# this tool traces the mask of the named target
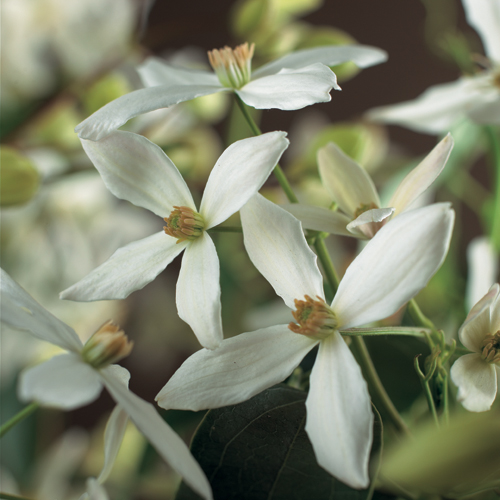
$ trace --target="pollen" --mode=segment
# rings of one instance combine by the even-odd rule
[[[83,360],[95,368],[100,369],[117,362],[130,354],[133,346],[133,342],[129,341],[123,330],[117,325],[110,320],[101,326],[91,337],[84,346],[81,353]]]
[[[500,363],[500,331],[493,334],[489,334],[483,339],[482,350],[481,355],[484,360],[489,363]]]
[[[250,81],[251,71],[251,61],[254,51],[254,44],[249,45],[245,43],[233,49],[227,46],[221,49],[215,49],[208,52],[209,61],[217,76],[222,85],[235,89],[239,89]]]
[[[163,227],[165,233],[168,235],[178,239],[177,243],[187,240],[193,240],[199,237],[203,232],[205,225],[203,217],[201,215],[190,208],[185,206],[174,206],[170,216],[164,219],[167,225]]]
[[[317,300],[312,299],[309,295],[305,295],[305,300],[294,299],[296,310],[292,312],[293,316],[297,323],[292,322],[288,325],[289,329],[295,333],[301,334],[313,338],[323,339],[331,335],[338,328],[338,322],[334,313],[324,300],[317,295]]]

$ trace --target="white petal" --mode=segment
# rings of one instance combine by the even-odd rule
[[[373,425],[373,417],[368,389],[359,367],[341,335],[336,331],[333,335],[321,342],[317,358],[310,376],[310,390],[306,401],[307,415],[306,430],[313,446],[319,464],[342,482],[354,488],[365,488],[369,485],[368,464],[372,441]]]
[[[37,302],[8,275],[4,270],[0,269],[1,318],[1,321],[15,328],[29,331],[36,337],[71,351],[79,352],[82,347],[82,343],[73,329],[55,317]]]
[[[256,195],[240,210],[245,247],[254,265],[273,287],[276,293],[283,298],[288,307],[295,309],[294,299],[302,299],[306,295],[323,298],[323,280],[316,263],[316,256],[309,247],[303,234],[300,222],[287,212],[260,195]]]
[[[454,219],[454,213],[447,203],[441,203],[406,212],[391,220],[369,242],[348,268],[340,284],[332,305],[342,328],[354,327],[384,318],[394,313],[423,288],[441,265],[448,250]]]
[[[324,147],[318,150],[317,159],[321,178],[324,185],[329,192],[333,199],[345,213],[354,218],[356,210],[362,205],[369,205],[373,203],[377,208],[380,207],[380,201],[376,189],[370,176],[364,169],[348,156],[334,143],[331,142]]]
[[[258,69],[251,74],[256,78],[276,73],[283,68],[294,69],[298,69],[314,63],[321,63],[328,66],[334,66],[348,61],[352,61],[359,67],[364,68],[387,61],[387,53],[380,49],[371,46],[355,45],[343,45],[341,46],[327,46],[301,50],[294,52],[267,64]]]
[[[69,354],[58,355],[45,362],[27,370],[21,373],[18,388],[19,398],[24,401],[35,401],[43,405],[69,410],[83,406],[95,400],[103,388],[96,370],[84,362],[78,354],[69,353]]]
[[[380,209],[372,209],[364,212],[354,220],[347,225],[347,229],[354,235],[357,237],[370,239],[379,231],[384,220],[391,218],[394,212],[394,208],[384,208]]]
[[[196,211],[196,207],[188,187],[178,170],[162,149],[144,137],[133,133],[121,131],[116,131],[97,142],[93,141],[82,140],[82,145],[87,154],[101,175],[106,186],[115,196],[147,209],[163,218],[168,216],[175,206],[187,206]]]
[[[483,349],[482,344],[487,334],[495,333],[496,330],[492,330],[490,313],[493,305],[498,294],[498,287],[493,287],[474,307],[467,317],[466,320],[459,330],[458,334],[461,342],[470,350],[477,353],[481,353]]]
[[[208,229],[219,224],[241,208],[254,194],[258,192],[278,162],[289,143],[285,132],[271,132],[259,136],[241,140],[234,143],[227,148],[218,160],[209,177],[204,193],[200,208],[200,213],[204,218]]]
[[[115,401],[124,409],[140,431],[149,441],[162,457],[176,472],[180,474],[188,485],[205,499],[212,499],[211,487],[205,475],[199,465],[193,457],[185,443],[164,421],[153,406],[132,393],[115,375],[109,368],[100,371],[100,375],[103,382]]]
[[[134,91],[118,98],[104,106],[78,125],[75,129],[80,138],[98,141],[124,124],[133,117],[154,110],[167,107],[202,96],[226,90],[220,85],[196,85],[165,85],[145,88]]]
[[[279,325],[251,332],[244,333],[224,340],[219,348],[214,351],[203,349],[197,352],[187,359],[158,394],[156,398],[158,405],[166,409],[181,409],[197,411],[203,409],[217,408],[242,402],[252,397],[267,388],[284,380],[296,368],[303,358],[318,342],[291,332],[286,325]]]
[[[433,86],[428,89],[420,96],[414,100],[384,107],[376,108],[368,112],[368,118],[381,122],[401,125],[420,132],[435,134],[447,132],[456,120],[464,116],[469,108],[476,106],[481,98],[481,93],[475,86],[474,78],[462,78],[454,82]]]
[[[482,40],[486,55],[496,62],[500,62],[500,2],[497,0],[463,0],[462,2],[465,10],[468,23],[478,32]]]
[[[471,241],[467,249],[468,276],[467,280],[466,303],[468,310],[479,301],[494,283],[498,275],[498,260],[492,245],[487,237],[477,237]]]
[[[336,82],[336,76],[328,67],[321,64],[314,64],[303,68],[295,69],[282,69],[277,74],[261,77],[251,81],[236,92],[245,103],[257,109],[271,109],[276,108],[284,110],[297,110],[316,103],[330,101],[331,97],[329,93],[332,88],[340,90]]]
[[[299,204],[297,203],[281,205],[280,206],[299,220],[304,228],[319,231],[329,232],[327,233],[349,236],[353,235],[347,230],[346,226],[350,223],[351,219],[339,212],[333,211],[323,207]]]
[[[222,328],[219,275],[220,277],[219,261],[213,241],[205,230],[199,238],[189,243],[184,254],[176,288],[176,300],[179,317],[190,325],[202,346],[212,349],[218,347],[223,338]]]
[[[468,111],[468,115],[471,120],[478,124],[487,125],[500,125],[500,96],[498,90],[498,88],[492,85],[478,101],[474,107]],[[494,74],[490,74],[491,78],[494,78]]]
[[[395,215],[403,211],[426,190],[432,184],[442,171],[448,159],[453,147],[453,140],[450,134],[446,134],[448,135],[438,143],[434,148],[403,180],[389,202],[389,206],[395,208]]]
[[[175,67],[156,57],[149,57],[142,64],[138,66],[137,70],[145,86],[149,87],[163,85],[198,85],[205,86],[207,85],[220,86],[220,83],[215,73],[206,71],[193,70],[186,68]]]
[[[467,410],[475,412],[480,412],[489,410],[496,396],[497,390],[497,377],[495,367],[493,364],[485,362],[480,355],[475,353],[465,355],[459,358],[453,365],[450,372],[453,382],[459,389],[457,398]]]
[[[167,266],[187,245],[186,241],[178,243],[176,239],[161,232],[131,243],[119,249],[105,262],[76,284],[61,292],[60,298],[79,301],[91,301],[109,299],[121,299],[125,298],[134,291],[142,289],[145,285],[153,281],[158,274],[164,270]]]
[[[116,406],[112,412],[107,422],[104,437],[104,461],[103,468],[98,478],[99,483],[104,483],[110,474],[113,467],[125,433],[128,421],[128,414],[120,406]]]

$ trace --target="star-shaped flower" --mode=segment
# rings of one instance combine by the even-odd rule
[[[494,284],[486,295],[474,305],[459,331],[459,337],[464,346],[472,352],[461,357],[453,364],[450,373],[453,381],[459,389],[457,398],[467,410],[477,412],[489,410],[497,394],[497,379],[500,374],[500,288],[499,284]]]
[[[18,391],[20,399],[27,401],[35,401],[43,405],[68,410],[80,407],[95,400],[105,386],[113,398],[160,454],[184,479],[189,485],[205,499],[211,499],[212,495],[209,483],[200,467],[181,438],[164,422],[153,406],[129,391],[127,386],[130,375],[128,371],[120,366],[112,364],[130,353],[131,344],[121,330],[110,322],[104,325],[83,345],[74,330],[51,314],[39,304],[4,271],[0,269],[0,289],[2,297],[2,322],[15,328],[28,331],[38,338],[58,346],[68,351],[21,373]]]
[[[453,139],[449,133],[403,180],[394,193],[389,202],[387,208],[381,208],[379,196],[371,178],[366,170],[349,157],[333,142],[318,150],[318,165],[322,182],[340,209],[334,212],[322,207],[297,204],[289,204],[283,207],[300,220],[305,228],[314,230],[366,239],[374,236],[378,230],[392,218],[406,211],[418,197],[423,194],[436,179],[444,168],[453,146]]]
[[[310,390],[306,401],[307,413],[306,429],[320,465],[343,482],[355,488],[368,486],[368,462],[372,439],[373,418],[368,391],[359,367],[341,334],[342,330],[385,318],[395,312],[421,289],[440,266],[446,254],[452,230],[454,215],[448,204],[438,204],[405,213],[379,231],[348,268],[331,305],[325,303],[322,276],[316,264],[316,257],[307,244],[299,221],[287,212],[256,194],[241,211],[245,245],[251,260],[292,310],[296,322],[262,329],[225,340],[216,351],[200,350],[185,361],[156,397],[161,407],[196,410],[226,406],[244,401],[288,377],[310,350],[319,345],[319,350],[310,378]]]
[[[129,132],[116,131],[98,142],[82,140],[83,147],[99,172],[109,190],[116,196],[148,209],[166,220],[165,230],[120,248],[105,262],[76,284],[61,293],[61,298],[82,301],[109,299],[122,299],[150,282],[178,255],[185,250],[176,290],[176,300],[179,316],[190,325],[202,345],[211,349],[217,348],[222,339],[221,311],[218,256],[207,230],[221,223],[238,210],[261,188],[289,143],[284,132],[273,132],[239,141],[228,147],[218,160],[209,177],[198,212],[188,187],[176,167],[160,148],[143,137]]]
[[[472,77],[463,77],[454,82],[441,84],[431,87],[415,100],[373,109],[368,113],[368,117],[376,121],[404,126],[417,131],[432,134],[438,134],[449,130],[454,122],[461,118],[467,117],[480,124],[500,125],[500,0],[462,0],[468,22],[473,26],[481,37],[488,61],[488,68]]]
[[[258,109],[269,109],[296,110],[315,103],[331,101],[329,93],[332,88],[339,90],[335,75],[328,67],[352,60],[358,67],[367,67],[384,62],[388,55],[382,50],[372,47],[359,45],[329,46],[297,51],[265,65],[255,71],[251,71],[251,60],[254,48],[245,44],[233,49],[227,47],[209,52],[209,56],[214,72],[185,69],[170,65],[156,58],[150,58],[138,69],[146,87],[121,97],[103,107],[77,126],[75,130],[84,139],[99,140],[137,115],[161,108],[167,107],[202,96],[227,91],[234,92],[247,104]]]

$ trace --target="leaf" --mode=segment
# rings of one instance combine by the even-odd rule
[[[205,472],[212,486],[215,500],[311,500],[334,499],[366,500],[368,490],[357,491],[339,482],[318,465],[311,445],[304,428],[306,417],[305,401],[307,394],[285,385],[277,385],[241,404],[209,411],[202,422],[193,440],[191,451]],[[175,500],[193,500],[199,498],[183,482]]]

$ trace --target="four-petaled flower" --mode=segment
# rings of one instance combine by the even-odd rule
[[[310,378],[310,390],[306,399],[307,415],[306,429],[320,465],[343,482],[355,488],[368,486],[368,462],[372,439],[373,418],[367,386],[359,367],[341,334],[342,330],[382,319],[394,313],[426,285],[445,257],[451,236],[454,214],[447,204],[437,204],[407,212],[382,228],[366,246],[347,270],[331,306],[325,303],[322,276],[316,264],[316,257],[307,245],[300,222],[283,209],[256,195],[241,210],[245,246],[252,261],[290,308],[296,308],[294,317],[298,324],[280,325],[242,334],[226,340],[214,351],[203,349],[188,358],[156,397],[158,404],[165,408],[197,410],[226,406],[244,401],[288,377],[309,351],[319,344],[319,350]]]
[[[366,170],[349,157],[334,143],[330,143],[318,151],[318,165],[322,182],[342,212],[332,211],[322,207],[297,204],[289,204],[283,207],[300,220],[305,228],[314,230],[366,239],[374,236],[381,227],[394,217],[406,211],[419,196],[423,194],[439,175],[444,168],[453,146],[453,139],[449,133],[403,180],[394,193],[389,202],[387,208],[380,208],[381,202],[372,180]]]
[[[417,131],[432,134],[438,134],[449,130],[454,122],[465,116],[480,124],[500,125],[500,0],[462,0],[468,22],[473,26],[481,37],[486,54],[489,68],[471,77],[463,77],[454,82],[441,84],[431,87],[415,100],[369,110],[367,117],[376,121],[404,126]]]
[[[233,50],[228,47],[210,52],[210,60],[215,72],[192,70],[173,66],[155,58],[150,58],[139,68],[139,72],[146,87],[127,94],[109,103],[78,125],[75,130],[82,139],[99,140],[137,115],[206,95],[228,91],[234,92],[247,104],[258,109],[269,109],[296,110],[316,103],[330,101],[331,97],[329,93],[332,88],[339,90],[335,74],[327,67],[350,61],[363,68],[384,62],[388,55],[382,50],[372,47],[360,45],[328,46],[297,51],[265,65],[255,71],[251,72],[251,59],[254,49],[245,44]]]
[[[467,410],[477,412],[489,410],[497,394],[497,379],[500,374],[500,288],[499,284],[494,284],[486,295],[473,306],[459,332],[460,340],[466,348],[473,352],[460,357],[453,365],[450,373],[453,381],[459,388],[457,398]]]
[[[227,148],[218,160],[209,177],[198,212],[188,187],[176,167],[160,148],[143,137],[129,132],[116,131],[98,142],[82,140],[84,149],[100,173],[108,189],[116,196],[148,209],[166,220],[167,225],[163,231],[120,248],[105,262],[76,284],[61,293],[61,298],[82,301],[109,299],[122,299],[152,281],[178,255],[185,250],[176,289],[176,300],[179,316],[190,325],[201,344],[210,349],[216,348],[222,340],[221,310],[219,276],[219,263],[214,244],[207,230],[221,223],[238,210],[261,188],[289,143],[284,132],[274,132],[238,141]]]
[[[206,499],[212,499],[211,487],[204,473],[181,438],[167,425],[152,405],[137,396],[128,389],[129,371],[118,365],[110,364],[129,353],[131,347],[121,331],[110,323],[106,323],[84,346],[74,330],[51,314],[38,303],[4,271],[0,269],[0,289],[2,297],[2,322],[18,329],[27,330],[36,337],[68,351],[21,373],[18,390],[20,399],[24,401],[35,401],[43,405],[69,410],[85,405],[95,400],[105,386],[113,398],[160,454],[184,479],[190,487]],[[115,413],[115,418],[124,418],[120,414]]]

